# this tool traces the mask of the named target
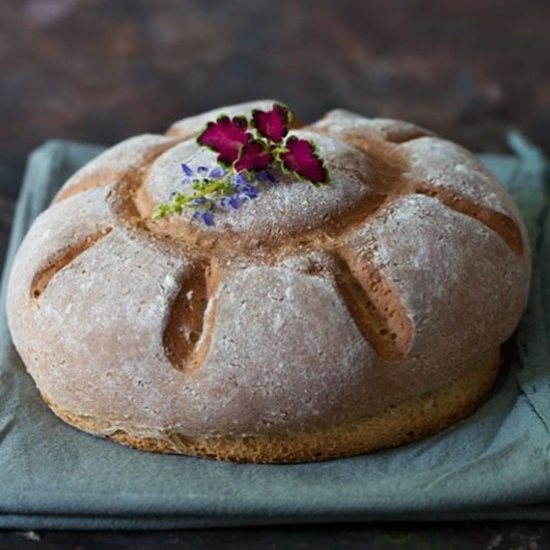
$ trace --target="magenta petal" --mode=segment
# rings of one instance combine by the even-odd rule
[[[251,139],[251,134],[247,132],[248,123],[245,117],[235,117],[231,119],[225,115],[220,117],[214,122],[209,122],[203,132],[198,136],[197,141],[200,145],[207,146],[218,153],[218,161],[226,165],[232,164],[238,157],[240,148]]]
[[[279,104],[274,104],[270,111],[253,110],[252,115],[252,124],[258,131],[261,135],[276,143],[280,142],[288,132],[288,127],[291,120],[291,114],[288,108]]]
[[[254,140],[243,145],[238,159],[234,166],[234,167],[238,172],[243,170],[256,171],[265,170],[273,161],[273,156],[271,152],[265,148],[265,145],[260,141]]]
[[[280,154],[280,158],[283,164],[286,169],[297,174],[313,183],[323,183],[327,181],[328,176],[327,171],[322,161],[317,154],[314,146],[311,142],[291,136],[285,143],[287,151]]]

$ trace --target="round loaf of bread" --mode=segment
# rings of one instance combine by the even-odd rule
[[[15,259],[7,296],[8,321],[15,345],[44,400],[58,416],[73,426],[141,449],[253,462],[299,462],[353,455],[408,442],[433,433],[470,413],[490,391],[500,368],[499,347],[513,332],[526,306],[530,275],[530,251],[525,229],[512,198],[474,156],[457,145],[409,123],[385,119],[369,119],[339,109],[314,124],[291,130],[291,134],[315,141],[330,174],[330,184],[318,188],[287,175],[240,208],[217,212],[214,226],[199,223],[188,213],[153,222],[153,209],[181,184],[181,164],[216,166],[216,154],[198,145],[195,138],[206,122],[220,113],[250,115],[252,108],[269,109],[273,101],[259,101],[220,109],[175,123],[165,135],[143,135],[126,140],[101,154],[67,181],[51,205],[32,225]]]

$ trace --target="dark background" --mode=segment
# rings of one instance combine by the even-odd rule
[[[514,126],[550,154],[550,0],[368,0],[0,0],[0,263],[5,249],[13,209],[28,152],[53,136],[109,144],[138,133],[163,131],[176,119],[222,105],[269,96],[287,101],[303,121],[310,121],[333,107],[344,107],[366,115],[402,118],[417,122],[476,151],[506,151],[506,132]],[[536,525],[470,525],[462,527],[437,527],[399,531],[395,545],[377,547],[417,548],[414,537],[424,537],[426,548],[451,548],[451,539],[457,548],[550,548],[548,530]],[[348,527],[327,533],[327,541],[347,540],[372,549],[393,529],[361,529]],[[286,535],[298,545],[311,538],[312,531],[257,531],[264,548],[280,547]],[[228,544],[245,535],[227,533],[224,539],[211,539],[212,533],[200,539],[188,537],[189,544]],[[155,545],[158,539],[127,538],[108,539],[122,547],[137,547],[140,540]],[[43,537],[41,543],[12,535],[9,541],[43,547],[48,540],[61,544],[63,539]]]
[[[140,132],[161,132],[175,119],[225,104],[270,96],[287,101],[306,122],[339,105],[370,116],[401,117],[424,125],[475,150],[504,150],[506,129],[516,126],[550,153],[550,2],[543,0],[229,0],[2,0],[0,10],[0,185],[17,188],[26,155],[34,147],[54,136],[110,144]]]

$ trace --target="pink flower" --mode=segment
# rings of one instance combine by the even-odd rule
[[[326,182],[328,175],[323,162],[316,152],[313,144],[309,141],[292,136],[286,140],[285,146],[287,150],[279,155],[285,169],[296,174],[305,179],[316,184]]]
[[[198,136],[197,141],[200,145],[206,146],[218,153],[218,162],[226,166],[232,165],[238,158],[241,147],[247,143],[252,139],[252,135],[248,131],[248,120],[244,117],[235,117],[231,119],[226,116],[221,116],[214,122],[209,122],[203,132]]]
[[[262,140],[253,140],[241,147],[238,159],[234,165],[234,167],[238,172],[246,170],[253,171],[258,171],[267,169],[272,163],[274,159],[273,155]]]
[[[257,129],[262,136],[274,143],[278,143],[288,134],[288,128],[292,118],[291,114],[287,107],[275,103],[270,111],[253,110],[252,115],[252,126]]]

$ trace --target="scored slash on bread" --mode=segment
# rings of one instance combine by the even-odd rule
[[[417,126],[399,121],[366,118],[335,110],[318,122],[290,133],[315,141],[332,176],[329,184],[321,189],[295,184],[289,176],[237,212],[221,212],[215,227],[202,227],[185,215],[158,223],[151,220],[154,205],[178,185],[180,162],[213,163],[213,153],[199,149],[193,138],[213,115],[209,113],[173,124],[167,136],[138,136],[111,148],[76,173],[59,192],[52,206],[35,221],[18,254],[9,286],[8,315],[15,344],[45,399],[63,418],[87,430],[155,450],[151,440],[165,441],[167,433],[198,439],[236,438],[268,436],[265,453],[222,453],[218,439],[213,454],[221,458],[287,461],[349,455],[404,441],[400,437],[348,442],[314,456],[295,446],[269,456],[273,438],[296,440],[296,433],[332,433],[334,426],[362,424],[394,406],[449,387],[485,357],[492,356],[514,329],[525,306],[530,276],[530,252],[523,223],[511,198],[471,154]],[[496,373],[490,360],[484,377],[471,377],[476,403]],[[254,102],[219,110],[231,116],[244,115],[274,102]],[[193,452],[189,446],[157,448],[170,452]],[[432,418],[428,426],[445,427]]]

